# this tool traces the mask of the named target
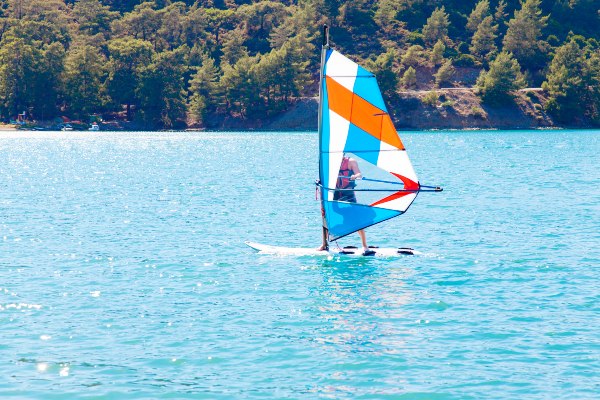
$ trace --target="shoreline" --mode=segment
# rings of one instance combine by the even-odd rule
[[[174,130],[104,130],[96,131],[74,130],[70,131],[50,130],[6,129],[0,126],[0,134],[13,133],[18,133],[29,134],[33,133],[42,134],[76,134],[80,135],[84,133],[89,135],[111,133],[117,134],[122,133],[216,133],[248,134],[259,133],[282,133],[286,134],[293,133],[318,133],[316,129],[239,129],[196,129]],[[537,131],[542,132],[565,131],[585,131],[600,132],[600,127],[528,127],[524,128],[515,127],[511,128],[469,128],[425,129],[397,129],[399,133],[414,133],[477,132],[483,132],[487,131],[491,132],[500,131],[516,132]]]
[[[514,103],[501,106],[491,106],[482,102],[481,98],[475,94],[472,88],[441,88],[427,91],[403,92],[388,104],[395,127],[397,131],[455,131],[500,130],[525,130],[600,129],[600,123],[587,119],[582,119],[569,124],[560,124],[545,111],[547,98],[542,90],[536,87],[516,92]],[[202,124],[190,125],[183,129],[143,129],[138,122],[112,119],[100,123],[100,131],[142,131],[151,132],[172,131],[255,132],[292,132],[317,131],[318,111],[318,97],[303,97],[295,99],[286,110],[272,116],[260,119],[245,119],[214,114],[207,117]],[[34,121],[29,127],[40,127],[39,131],[46,131],[51,126],[49,121]],[[0,131],[22,131],[19,125],[0,124]],[[74,131],[87,131],[83,129]]]

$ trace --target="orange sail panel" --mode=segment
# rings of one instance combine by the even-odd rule
[[[400,150],[404,150],[404,146],[395,129],[388,113],[378,108],[344,87],[331,77],[326,77],[327,90],[329,97],[329,109],[371,135],[380,140]]]

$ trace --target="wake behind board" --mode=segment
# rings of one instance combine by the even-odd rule
[[[266,245],[248,241],[245,244],[261,254],[300,256],[339,256],[362,257],[395,257],[407,255],[414,255],[419,253],[412,248],[379,248],[373,247],[369,248],[375,253],[370,255],[363,255],[362,249],[351,247],[339,248],[330,246],[329,250],[320,251],[312,248],[287,247]]]

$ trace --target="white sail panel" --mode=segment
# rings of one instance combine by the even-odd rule
[[[340,116],[336,113],[330,110],[329,113],[330,133],[329,152],[329,174],[326,188],[327,187],[331,188],[335,187],[338,178],[340,165],[342,161],[344,148],[347,140],[350,122]],[[334,192],[329,190],[328,194],[329,200],[333,200]]]
[[[358,69],[358,65],[337,51],[333,51],[330,56],[327,62],[326,75],[332,78],[351,92],[353,92]]]
[[[417,183],[418,179],[406,151],[397,149],[382,141],[381,142],[380,153],[377,162],[377,166],[387,171],[401,175]]]

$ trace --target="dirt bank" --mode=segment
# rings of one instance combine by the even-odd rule
[[[411,130],[450,129],[519,129],[562,128],[543,110],[547,99],[546,94],[539,88],[524,89],[515,94],[515,102],[510,105],[499,107],[484,104],[473,88],[444,88],[435,90],[421,90],[401,92],[398,98],[388,105],[397,129]],[[220,126],[209,128],[228,129],[297,130],[317,130],[318,108],[318,98],[303,98],[290,106],[288,110],[273,118],[259,121],[221,120]],[[581,121],[569,127],[582,128],[593,126],[589,121]]]
[[[393,105],[395,123],[398,129],[530,129],[555,127],[556,125],[552,119],[544,110],[546,99],[543,92],[537,89],[520,91],[516,94],[514,103],[506,106],[492,106],[484,104],[473,89],[450,89],[402,93],[400,98]]]
[[[0,131],[13,131],[17,129],[17,128],[15,125],[11,124],[6,124],[0,123]]]

